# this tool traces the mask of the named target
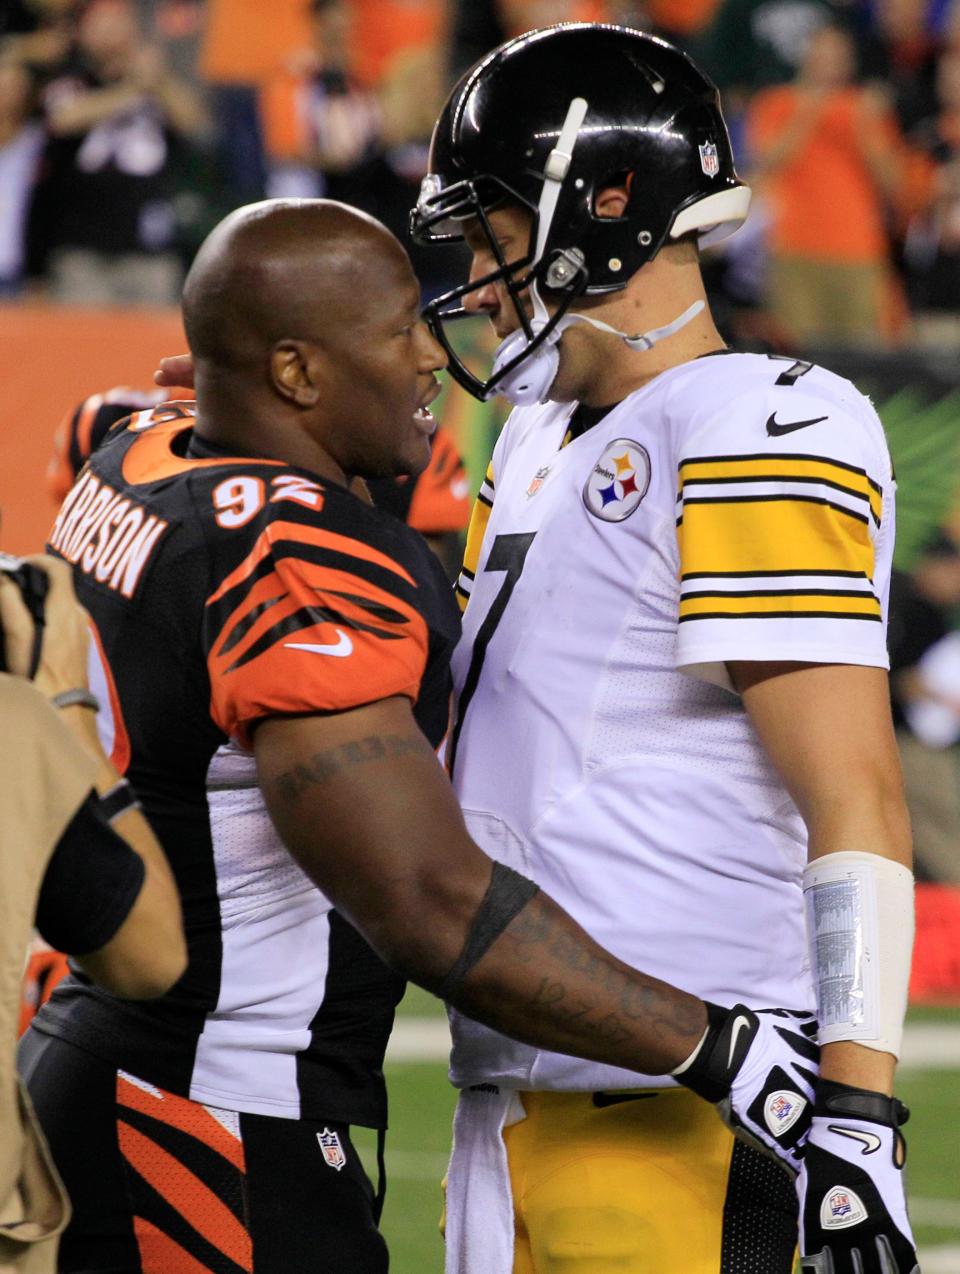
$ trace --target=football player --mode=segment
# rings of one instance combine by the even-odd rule
[[[681,51],[633,29],[571,24],[535,31],[497,48],[461,79],[439,118],[413,229],[422,242],[464,238],[474,254],[470,278],[424,311],[460,382],[477,395],[503,394],[515,404],[480,493],[459,588],[465,628],[453,662],[458,704],[447,758],[471,835],[494,859],[525,871],[616,954],[719,1003],[817,1005],[823,1070],[795,1197],[789,1184],[667,1076],[643,1083],[621,1070],[517,1043],[453,1009],[453,1081],[461,1087],[447,1199],[448,1270],[483,1274],[625,1270],[678,1274],[791,1271],[799,1216],[802,1269],[820,1274],[906,1274],[917,1266],[903,1190],[905,1108],[891,1095],[906,999],[913,927],[910,836],[889,709],[884,632],[894,530],[894,482],[882,428],[870,402],[848,382],[812,364],[726,350],[706,305],[697,248],[738,228],[751,196],[736,174],[715,87]],[[502,343],[486,376],[457,360],[448,330],[460,316],[486,314]],[[770,1127],[793,1122],[794,1100],[776,1092],[761,1110]]]
[[[216,1272],[374,1274],[388,1266],[377,1223],[382,1193],[369,1183],[350,1140],[351,1124],[386,1127],[382,1058],[404,976],[411,976],[470,1016],[537,1046],[651,1074],[673,1069],[697,1095],[730,1104],[732,1118],[788,1165],[809,1122],[816,1058],[810,1015],[719,1008],[633,971],[594,942],[524,874],[490,859],[471,841],[435,749],[447,731],[450,655],[460,618],[442,569],[420,536],[349,489],[351,480],[417,473],[427,465],[442,351],[419,317],[419,290],[403,248],[377,221],[327,201],[273,201],[236,211],[211,233],[194,262],[184,292],[184,321],[195,363],[196,403],[168,403],[136,413],[93,453],[59,511],[48,547],[71,565],[95,630],[92,684],[104,709],[99,727],[118,767],[129,774],[177,878],[188,945],[188,969],[168,994],[149,1003],[118,999],[76,972],[57,988],[24,1037],[20,1063],[75,1211],[60,1248],[62,1271]],[[772,1122],[763,1112],[771,1101],[793,1113]]]

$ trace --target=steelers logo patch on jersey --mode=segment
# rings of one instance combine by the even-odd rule
[[[650,483],[651,467],[649,456],[645,448],[633,440],[620,438],[608,443],[593,468],[583,488],[583,501],[593,515],[607,522],[620,522],[629,517],[637,508],[646,494]]]

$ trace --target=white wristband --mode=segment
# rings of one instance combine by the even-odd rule
[[[905,866],[876,854],[841,850],[811,861],[803,873],[808,939],[817,994],[820,1045],[846,1040],[899,1057],[907,998],[914,930],[913,875]]]

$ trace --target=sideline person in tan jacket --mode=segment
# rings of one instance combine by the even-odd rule
[[[35,625],[13,575],[0,571],[0,677],[0,1029],[0,1272],[47,1274],[56,1268],[57,1237],[69,1218],[69,1203],[15,1071],[14,1057],[24,956],[35,919],[44,936],[76,954],[83,971],[118,995],[142,998],[162,994],[180,975],[187,961],[178,897],[170,869],[129,789],[105,756],[95,732],[95,698],[86,687],[88,633],[85,612],[75,600],[69,567],[48,558],[34,558],[27,564],[45,573],[48,585],[41,645],[35,650]]]

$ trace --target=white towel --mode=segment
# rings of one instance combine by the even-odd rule
[[[454,1120],[454,1141],[446,1186],[446,1253],[445,1274],[512,1274],[514,1263],[514,1209],[503,1129],[526,1117],[517,1093],[489,1083],[460,1092]]]

